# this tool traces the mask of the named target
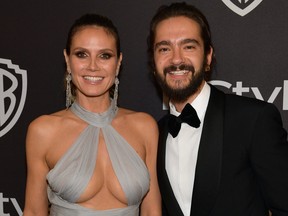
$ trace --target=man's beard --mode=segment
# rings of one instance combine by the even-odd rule
[[[183,64],[183,65],[178,66],[179,70],[187,70],[191,71],[188,73],[192,72],[192,76],[190,77],[190,81],[188,85],[182,88],[173,88],[169,86],[166,80],[166,74],[170,72],[171,71],[176,71],[177,69],[178,68],[172,65],[164,69],[164,78],[160,76],[157,72],[155,73],[156,79],[158,83],[161,87],[164,93],[168,98],[174,102],[181,103],[186,101],[189,97],[197,92],[203,81],[205,76],[204,67],[204,63],[203,65],[200,69],[200,70],[195,73],[195,68],[191,65],[187,65]]]

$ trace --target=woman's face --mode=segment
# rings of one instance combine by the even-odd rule
[[[122,53],[118,58],[115,38],[105,28],[97,26],[86,26],[80,29],[73,35],[69,57],[65,50],[64,53],[68,72],[71,72],[73,82],[76,87],[76,97],[100,97],[104,95],[109,95],[109,90],[114,83],[115,78],[118,74],[122,58]]]

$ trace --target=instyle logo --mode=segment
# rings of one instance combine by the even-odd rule
[[[234,12],[239,15],[241,16],[245,16],[246,15],[256,8],[263,0],[222,0],[223,3]]]
[[[254,97],[257,99],[271,103],[273,103],[278,96],[279,98],[279,94],[282,90],[283,95],[282,106],[282,110],[287,112],[288,108],[288,80],[283,80],[283,86],[279,86],[274,88],[269,97],[264,99],[258,87],[253,87],[245,86],[242,81],[236,81],[236,84],[234,85],[226,81],[220,80],[212,80],[208,82],[214,86],[222,87],[228,89],[233,93],[237,95],[244,96],[248,96],[244,94],[247,93],[253,93]],[[167,110],[169,106],[168,103],[169,102],[168,98],[164,95],[163,96],[163,110]]]
[[[12,64],[12,60],[0,58],[0,137],[4,136],[15,124],[19,118],[22,112],[25,103],[27,91],[27,71],[20,69],[18,65]]]
[[[288,80],[283,80],[283,86],[281,87],[282,86],[275,87],[271,94],[268,98],[264,99],[258,87],[250,87],[243,85],[243,81],[237,81],[234,87],[231,83],[221,80],[213,80],[209,82],[209,83],[215,86],[220,86],[226,88],[230,90],[237,95],[243,96],[241,95],[245,96],[245,92],[246,93],[252,92],[257,99],[264,101],[264,100],[270,103],[273,103],[278,96],[281,91],[283,91],[283,100],[282,107],[283,111],[288,109]]]
[[[11,202],[17,212],[19,216],[22,215],[23,215],[23,213],[16,199],[14,198],[8,198],[3,196],[3,193],[0,192],[0,216],[10,216],[10,214],[9,213],[5,213],[5,211],[4,207],[10,202]]]

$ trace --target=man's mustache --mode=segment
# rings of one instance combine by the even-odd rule
[[[171,65],[165,68],[164,69],[164,75],[165,75],[170,72],[180,70],[184,70],[191,71],[193,74],[195,71],[195,67],[194,69],[193,65],[181,64],[182,65],[174,66],[176,65]]]

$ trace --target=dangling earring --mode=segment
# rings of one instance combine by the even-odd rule
[[[72,98],[71,87],[71,82],[72,78],[71,73],[68,72],[66,78],[66,108],[67,110],[70,106],[72,102]]]
[[[117,106],[118,94],[118,90],[119,80],[117,76],[115,78],[114,85],[115,83],[114,94],[113,98],[114,102],[116,108]]]

